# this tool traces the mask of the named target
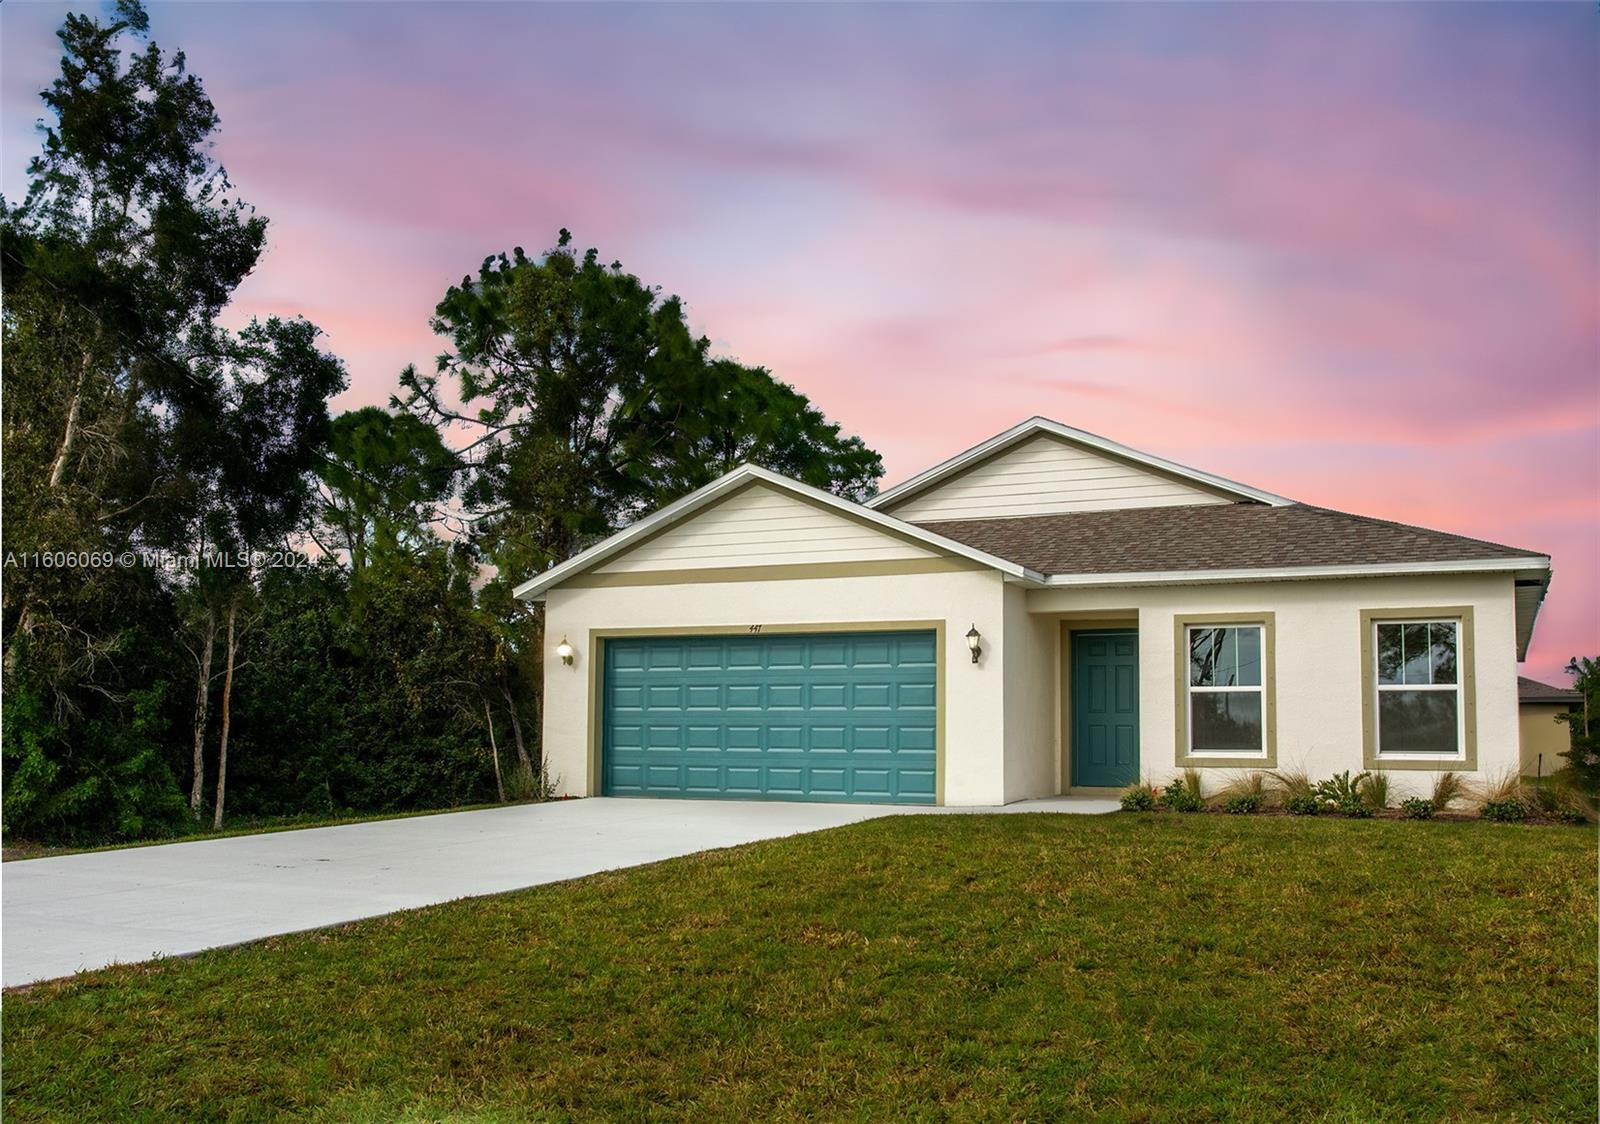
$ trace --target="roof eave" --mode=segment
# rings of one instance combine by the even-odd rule
[[[1355,577],[1401,576],[1423,574],[1458,574],[1512,572],[1550,573],[1550,558],[1541,554],[1493,559],[1396,563],[1376,563],[1260,568],[1247,568],[1049,575],[1044,581],[1047,588],[1073,587],[1215,584],[1260,581],[1284,581]]]

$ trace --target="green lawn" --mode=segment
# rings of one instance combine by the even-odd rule
[[[1590,828],[1128,814],[899,817],[346,926],[164,964],[111,970],[6,995],[3,1076],[7,1120],[265,1119],[288,1115],[344,1120],[943,1118],[1386,1119],[1595,1119],[1596,835]]]

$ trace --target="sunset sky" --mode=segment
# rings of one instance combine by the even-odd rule
[[[426,321],[442,290],[498,250],[547,248],[559,228],[684,300],[719,352],[766,366],[884,454],[888,485],[1036,413],[1297,499],[1551,552],[1556,573],[1525,672],[1554,682],[1569,655],[1600,655],[1600,24],[1595,5],[794,6],[156,3],[152,37],[187,54],[223,117],[217,152],[242,193],[272,220],[267,257],[240,293],[239,312],[307,315],[353,374],[340,408],[387,401],[400,368],[441,350]],[[10,2],[0,8],[3,190],[19,195],[64,7]]]

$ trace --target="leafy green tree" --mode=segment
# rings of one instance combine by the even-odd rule
[[[446,291],[432,325],[454,345],[430,376],[410,368],[402,374],[403,406],[435,425],[464,427],[472,434],[462,450],[470,459],[465,495],[467,506],[481,516],[472,538],[502,573],[528,574],[562,561],[584,546],[744,460],[764,464],[855,499],[872,494],[882,461],[856,438],[844,438],[798,392],[773,380],[766,371],[710,357],[708,339],[691,334],[681,301],[645,284],[615,263],[603,266],[595,249],[578,256],[565,230],[543,258],[529,258],[520,248],[485,260],[477,275]],[[452,378],[460,409],[447,402],[441,379]]]
[[[266,228],[209,154],[218,114],[182,58],[145,41],[149,22],[137,0],[122,0],[109,22],[71,13],[59,33],[63,49],[60,77],[42,94],[50,120],[22,202],[0,200],[0,250],[4,288],[4,523],[8,549],[121,555],[131,548],[207,546],[227,550],[281,538],[305,513],[309,458],[326,436],[326,396],[343,385],[342,369],[314,346],[316,330],[304,321],[255,323],[236,335],[217,328],[216,318],[258,259]],[[37,697],[37,708],[21,707],[6,744],[8,825],[55,821],[62,829],[124,833],[135,819],[150,825],[170,813],[174,760],[139,769],[145,738],[164,741],[182,693],[168,689],[179,673],[172,651],[187,593],[157,569],[100,566],[65,569],[8,568],[3,592],[6,689]],[[199,672],[196,747],[204,734],[209,675]],[[216,599],[204,588],[199,599],[216,622]]]
[[[1591,795],[1600,794],[1600,659],[1589,657],[1572,657],[1565,670],[1573,679],[1573,687],[1582,694],[1582,704],[1578,710],[1558,717],[1570,726],[1571,747],[1564,755],[1578,780]]]
[[[342,549],[356,575],[365,571],[371,551],[425,550],[433,538],[430,528],[446,518],[444,506],[453,493],[461,462],[442,440],[437,429],[406,413],[391,413],[373,405],[346,413],[333,420],[329,450],[318,469],[321,486],[318,541],[324,550]]]

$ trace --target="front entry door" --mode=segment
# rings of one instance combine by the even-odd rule
[[[1139,772],[1138,679],[1138,639],[1136,630],[1073,631],[1072,635],[1072,786],[1077,787],[1122,787],[1136,782]]]

